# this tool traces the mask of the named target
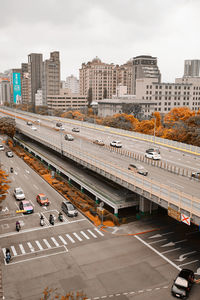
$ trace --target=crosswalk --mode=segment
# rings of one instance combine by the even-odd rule
[[[69,246],[78,242],[82,243],[82,242],[90,240],[90,239],[93,240],[104,236],[104,233],[102,232],[97,228],[92,228],[94,229],[88,229],[82,230],[78,232],[74,232],[50,237],[41,239],[41,240],[28,241],[26,242],[20,243],[14,246],[12,245],[9,247],[11,251],[11,256],[15,256],[14,257],[36,252],[41,251],[47,250],[53,248],[64,246]],[[6,248],[2,248],[2,250],[5,257],[6,249]]]

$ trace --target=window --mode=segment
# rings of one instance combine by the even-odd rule
[[[175,107],[176,106],[176,102],[174,102]]]
[[[167,105],[167,102],[165,102],[165,105]]]

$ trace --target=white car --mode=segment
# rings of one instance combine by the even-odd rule
[[[118,148],[122,148],[122,143],[119,141],[112,141],[110,144],[110,146]]]
[[[0,145],[0,151],[3,151],[5,149],[3,145]]]
[[[38,129],[34,126],[31,126],[31,129],[35,131]]]
[[[17,201],[18,200],[24,200],[25,199],[25,195],[21,187],[18,187],[14,189],[14,195]]]
[[[150,153],[145,153],[145,157],[148,158],[155,160],[160,160],[161,158],[160,154],[159,154],[156,152],[148,152]]]

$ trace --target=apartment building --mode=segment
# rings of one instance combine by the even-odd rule
[[[62,84],[62,88],[67,89],[68,89],[72,92],[70,93],[77,93],[77,95],[80,91],[79,84],[79,80],[73,75],[66,77],[66,81],[63,81]]]
[[[42,84],[43,104],[46,104],[47,100],[47,95],[59,95],[60,89],[60,63],[59,52],[57,51],[55,51],[50,53],[50,58],[44,61],[43,64]]]
[[[66,111],[70,109],[78,109],[89,106],[88,105],[88,103],[87,96],[78,94],[76,93],[71,93],[71,91],[67,89],[60,89],[60,91],[59,95],[47,95],[47,101],[48,109],[51,110],[59,110]]]
[[[28,63],[22,63],[21,66],[21,83],[22,99],[22,103],[28,103],[29,99],[29,78],[28,67]]]
[[[2,105],[6,102],[8,102],[9,104],[11,97],[11,87],[9,78],[3,77],[1,78],[0,79],[0,105]]]

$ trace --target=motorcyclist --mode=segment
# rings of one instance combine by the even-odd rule
[[[10,167],[10,172],[13,173],[13,167]]]
[[[52,214],[50,214],[49,219],[49,223],[53,225],[54,225],[54,218]]]
[[[8,264],[11,258],[10,250],[7,248],[6,249],[6,261]]]
[[[44,216],[42,214],[40,217],[40,225],[43,226],[44,224]]]
[[[21,228],[20,222],[18,221],[16,221],[16,229],[18,232]]]
[[[58,218],[62,223],[63,219],[63,215],[62,212],[59,212]]]

